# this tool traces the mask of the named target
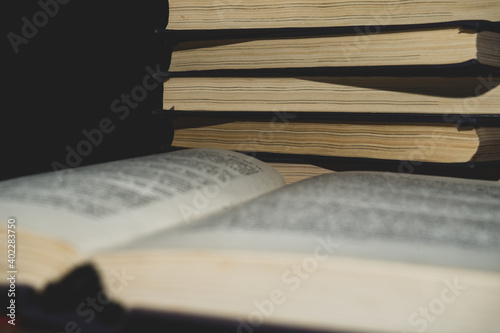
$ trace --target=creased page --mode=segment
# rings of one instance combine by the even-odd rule
[[[84,253],[125,243],[135,238],[151,234],[183,223],[187,223],[209,214],[245,201],[282,186],[284,182],[281,176],[268,165],[251,157],[234,152],[215,149],[191,149],[137,158],[9,180],[0,184],[0,210],[6,215],[15,217],[19,229],[37,232],[67,241]]]
[[[267,194],[222,214],[217,214],[201,223],[183,226],[167,235],[159,234],[129,245],[137,248],[164,247],[290,251],[295,252],[310,252],[318,245],[335,255],[439,265],[446,265],[500,271],[500,186],[497,182],[375,172],[343,172],[314,177]]]
[[[112,268],[126,267],[138,282],[116,298],[128,306],[222,317],[235,321],[235,331],[249,332],[264,322],[313,330],[344,332],[434,332],[438,333],[477,332],[498,332],[498,316],[500,303],[500,184],[496,182],[374,172],[340,172],[311,178],[279,189],[233,208],[223,214],[215,214],[200,223],[196,222],[178,227],[168,233],[156,234],[109,253],[100,253],[95,259],[96,267],[103,272]]]

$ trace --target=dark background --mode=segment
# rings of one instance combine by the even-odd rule
[[[2,129],[1,147],[0,180],[54,169],[54,161],[67,167],[68,146],[76,151],[80,141],[87,140],[82,131],[91,131],[99,126],[101,119],[108,118],[112,123],[114,131],[104,134],[98,145],[93,145],[91,153],[78,159],[73,158],[73,165],[83,165],[147,154],[158,151],[163,140],[168,140],[168,126],[153,118],[152,111],[161,108],[161,84],[147,94],[147,98],[131,109],[127,117],[112,111],[112,102],[125,94],[130,94],[134,87],[143,85],[143,78],[148,74],[146,67],[156,68],[157,63],[165,64],[164,43],[161,35],[155,33],[155,28],[165,28],[168,16],[168,5],[166,0],[106,1],[101,2],[72,0],[64,4],[51,0],[41,0],[48,4],[58,3],[58,12],[39,27],[36,35],[18,46],[20,52],[16,54],[9,38],[9,32],[23,37],[24,17],[32,23],[38,12],[43,11],[39,1],[23,1],[6,1],[2,10],[4,68],[4,101],[1,113],[0,124]]]
[[[5,0],[1,11],[3,32],[3,86],[0,116],[0,180],[31,174],[50,171],[55,168],[80,166],[154,153],[168,146],[172,131],[169,122],[152,115],[152,111],[160,109],[162,104],[162,85],[158,84],[156,89],[148,92],[146,99],[129,109],[130,113],[122,119],[124,114],[113,112],[113,102],[125,95],[130,95],[133,89],[142,86],[144,77],[149,74],[145,67],[156,68],[159,63],[165,71],[168,67],[168,52],[164,35],[155,33],[155,29],[166,27],[168,18],[168,0],[103,1],[59,0],[62,4],[54,0]],[[498,179],[498,164],[486,165],[486,172],[477,166],[471,169],[469,164],[452,167],[418,165],[402,172],[435,174]],[[22,35],[25,21],[34,22],[34,16],[44,11],[40,3],[51,4],[58,3],[58,12],[47,20],[27,42],[19,45],[19,51],[16,55],[8,34]],[[91,145],[91,152],[77,160],[71,156],[72,165],[68,164],[68,149],[77,151],[82,142],[88,141],[83,132],[91,132],[98,128],[103,119],[110,119],[113,132],[104,134],[98,145]],[[347,161],[334,159],[333,170],[376,170],[400,172],[400,161]],[[489,177],[490,169],[495,172]]]

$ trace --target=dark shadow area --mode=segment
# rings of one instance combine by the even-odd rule
[[[481,31],[489,31],[500,32],[500,22],[493,22],[481,20],[467,20],[465,21],[458,21],[440,22],[416,25],[414,24],[404,25],[381,25],[359,26],[341,26],[319,27],[299,27],[277,28],[223,29],[197,30],[169,30],[168,24],[166,29],[159,29],[159,32],[174,39],[178,42],[211,40],[216,39],[231,39],[240,38],[251,39],[264,38],[268,39],[275,38],[284,38],[292,36],[300,37],[348,34],[358,34],[369,35],[379,33],[395,31],[409,31],[417,29],[438,29],[454,27],[460,28],[462,32]]]
[[[265,118],[262,114],[260,118],[258,117],[248,119],[223,117],[209,117],[205,118],[191,117],[185,117],[173,118],[172,121],[174,129],[184,129],[206,127],[232,123],[235,122],[243,122],[247,121],[256,122],[261,122],[263,127],[267,124],[272,121],[274,122],[279,120],[276,115]],[[375,122],[371,121],[356,120],[351,118],[352,119],[340,120],[331,119],[333,120],[321,119],[320,124],[337,124],[382,125],[396,125],[400,126],[408,123],[403,122],[391,121],[379,121]],[[456,124],[451,122],[447,123],[443,122],[422,122],[414,121],[411,125],[422,125],[442,127],[456,127]],[[313,124],[318,123],[318,120],[303,118],[296,114],[292,122],[295,123],[308,123]]]
[[[247,77],[341,77],[352,76],[375,77],[379,76],[390,77],[448,77],[453,78],[470,77],[477,78],[480,76],[488,80],[491,75],[493,81],[497,81],[500,76],[500,69],[496,67],[481,64],[475,59],[460,63],[443,65],[422,65],[400,66],[362,66],[340,67],[313,67],[260,69],[224,69],[216,70],[186,71],[170,72],[171,77]]]
[[[353,123],[365,122],[412,123],[438,124],[441,126],[445,124],[456,126],[460,128],[481,127],[496,127],[500,126],[500,116],[496,115],[482,114],[475,115],[465,114],[445,114],[391,113],[371,113],[367,112],[354,114],[350,112],[299,112],[277,111],[273,112],[259,111],[246,111],[234,112],[230,114],[226,111],[177,111],[173,110],[160,110],[156,111],[157,116],[161,116],[167,119],[171,119],[179,124],[181,118],[190,118],[182,120],[188,127],[195,127],[196,122],[212,124],[223,123],[233,121],[243,121],[245,120],[270,122],[277,117],[282,121],[299,121]]]
[[[167,1],[162,0],[89,2],[63,1],[54,1],[40,2],[9,1],[2,12],[8,13],[4,32],[7,72],[3,77],[7,91],[1,119],[2,128],[1,149],[3,162],[0,168],[0,179],[4,179],[67,167],[73,167],[146,154],[156,151],[157,131],[152,130],[152,126],[161,127],[158,120],[152,118],[152,110],[161,108],[162,83],[153,77],[163,59],[163,41],[155,32],[156,28],[165,26],[168,14]]]
[[[427,162],[358,158],[331,157],[312,155],[298,155],[284,154],[258,153],[254,156],[266,162],[280,162],[310,164],[337,172],[348,171],[372,171],[389,172],[403,174],[413,174],[463,178],[486,180],[500,180],[500,161],[484,162],[452,163],[433,163]]]
[[[393,91],[421,95],[456,98],[475,97],[479,97],[492,90],[496,89],[500,84],[500,80],[496,77],[491,77],[488,81],[488,77],[478,76],[480,77],[464,77],[456,78],[434,77],[335,77],[303,77],[300,79],[317,82],[346,86],[372,89],[386,91]]]
[[[19,287],[16,301],[19,305],[16,326],[27,332],[39,333],[44,332],[114,333],[159,332],[193,332],[216,333],[241,332],[272,333],[300,333],[311,332],[320,333],[326,331],[279,325],[266,323],[255,326],[246,319],[235,320],[173,312],[162,312],[137,308],[128,311],[104,297],[106,303],[99,303],[103,300],[102,291],[99,284],[91,284],[91,286],[80,290],[77,295],[74,288],[70,290],[71,300],[65,300],[65,303],[59,303],[59,307],[44,308],[45,296],[27,287]],[[87,277],[94,278],[91,274],[92,268],[87,266],[80,269],[76,274],[80,275],[79,279]],[[0,323],[0,328],[5,327],[10,324]],[[7,293],[6,288],[0,288],[0,291]],[[73,283],[76,281],[64,281],[63,282]]]
[[[308,29],[300,30],[293,30],[289,33],[294,33],[297,35],[276,34],[273,29],[261,30],[261,37],[255,32],[255,36],[252,38],[234,38],[222,39],[213,33],[211,39],[192,40],[188,39],[184,42],[180,41],[175,50],[186,50],[238,44],[252,41],[263,40],[269,41],[287,39],[299,39],[321,38],[344,37],[358,37],[362,36],[368,39],[371,35],[388,34],[428,30],[433,31],[441,29],[447,29],[454,28],[460,30],[460,26],[447,25],[442,27],[432,27],[416,29],[404,29],[393,31],[393,29],[385,29],[379,28],[372,31],[364,27],[352,28],[352,32],[344,28],[337,28],[337,31],[329,31],[325,28],[322,34],[314,34],[314,30],[307,34]],[[461,30],[461,33],[470,33],[474,34],[477,32],[473,30]],[[239,31],[241,35],[245,36],[245,31]]]

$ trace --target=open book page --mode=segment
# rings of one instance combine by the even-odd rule
[[[229,151],[213,149],[193,149],[155,155],[10,180],[0,183],[0,211],[16,218],[18,229],[36,232],[66,241],[84,254],[125,243],[135,238],[148,235],[173,226],[195,220],[200,217],[245,201],[282,186],[284,182],[281,176],[267,164],[245,155]]]
[[[130,245],[129,248],[195,248],[292,251],[311,252],[318,246],[334,255],[390,260],[493,270],[500,270],[500,184],[495,182],[455,179],[451,178],[368,172],[343,172],[315,177],[291,185],[258,198],[222,214],[217,214],[199,223],[188,224],[164,234],[158,234]]]

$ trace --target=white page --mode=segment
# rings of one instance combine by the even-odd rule
[[[6,218],[12,216],[16,218],[18,228],[38,232],[68,241],[84,253],[125,243],[137,237],[148,235],[176,225],[190,223],[200,217],[234,205],[275,189],[285,184],[283,178],[267,164],[245,155],[229,151],[214,149],[191,149],[91,166],[76,169],[26,177],[5,181],[0,184],[0,209]]]
[[[330,255],[339,255],[393,260],[420,263],[500,270],[500,184],[496,182],[374,172],[341,172],[308,179],[267,194],[222,214],[217,214],[200,223],[180,227],[170,232],[153,236],[129,245],[130,248],[213,248],[291,251],[312,254],[316,247],[325,243],[337,244]]]

